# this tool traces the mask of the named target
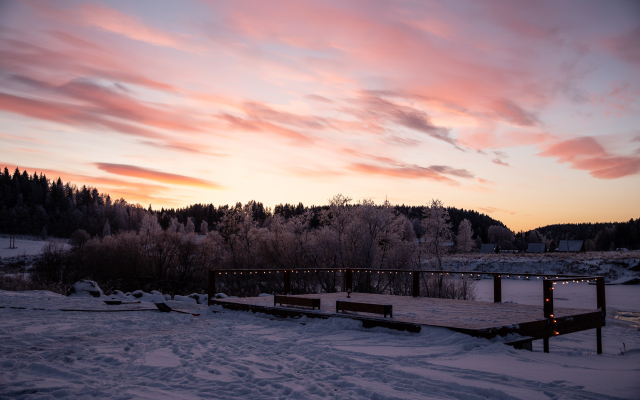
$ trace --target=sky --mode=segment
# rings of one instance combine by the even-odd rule
[[[336,194],[394,204],[423,205],[435,198],[450,206],[484,212],[516,231],[557,223],[627,221],[640,215],[640,3],[636,1],[275,1],[24,1],[0,0],[0,166],[47,174],[47,178],[96,187],[102,192],[156,209],[183,207],[196,203],[231,204],[256,200],[270,207],[280,203],[323,205]]]

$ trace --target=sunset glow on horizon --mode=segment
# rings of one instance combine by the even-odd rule
[[[139,1],[8,1],[0,2],[0,167],[46,173],[47,177],[96,187],[103,193],[157,209],[183,207],[196,203],[231,204],[256,200],[270,207],[280,203],[324,205],[334,194],[395,204],[422,205],[436,197],[447,206],[477,210],[499,220],[516,232],[556,223],[627,221],[640,215],[640,2],[397,1],[393,2],[351,1]]]

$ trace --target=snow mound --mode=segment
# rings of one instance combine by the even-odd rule
[[[81,280],[76,282],[73,286],[68,289],[67,294],[70,297],[96,297],[98,298],[104,296],[104,294],[98,285],[95,281],[85,280]]]
[[[187,297],[189,297],[196,300],[197,304],[207,304],[208,302],[208,295],[204,294],[202,294],[192,293],[192,294]]]
[[[131,296],[141,301],[156,303],[164,303],[166,300],[163,294],[155,290],[150,293],[143,292],[142,290],[137,290],[133,292],[132,291]]]
[[[262,293],[257,296],[259,297],[270,297],[274,296],[272,294]]]
[[[198,304],[197,300],[191,297],[187,296],[175,295],[173,300],[175,301],[182,302],[190,303],[194,304]]]
[[[127,295],[121,291],[117,290],[114,290],[109,297],[110,299],[115,300],[125,300],[127,299]]]

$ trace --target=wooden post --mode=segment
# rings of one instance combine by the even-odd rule
[[[291,284],[291,275],[290,271],[286,270],[284,272],[284,295],[286,295],[290,294]]]
[[[412,272],[413,276],[413,287],[412,296],[415,297],[419,297],[420,295],[420,275],[419,271],[414,271]]]
[[[549,280],[543,280],[543,293],[544,303],[543,305],[544,317],[547,318],[549,324],[553,324],[554,319],[553,318],[553,281]],[[549,337],[544,337],[543,342],[544,352],[549,354]]]
[[[216,288],[216,284],[215,277],[216,271],[209,270],[208,275],[208,305],[211,305],[213,300],[215,297]]]
[[[493,275],[494,281],[494,302],[500,302],[502,301],[501,292],[501,277],[498,273]]]
[[[597,302],[597,308],[601,309],[604,316],[606,316],[606,309],[605,286],[604,278],[600,277],[596,279]]]
[[[606,307],[605,286],[604,277],[600,277],[596,279],[597,301],[597,308],[601,309],[604,317],[606,315]],[[602,336],[601,327],[596,328],[597,340],[597,354],[602,354]]]
[[[548,319],[553,318],[553,281],[549,280],[543,280],[543,291],[544,305],[543,303],[544,317]]]
[[[345,288],[347,292],[352,292],[353,284],[353,270],[349,269],[345,270],[345,274],[346,272],[345,280],[346,288]]]
[[[545,353],[549,353],[549,338],[545,338],[547,337],[543,338],[543,345],[544,351]]]

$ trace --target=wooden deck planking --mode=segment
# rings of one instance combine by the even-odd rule
[[[542,305],[536,306],[507,303],[500,303],[456,300],[360,293],[351,293],[350,301],[381,304],[391,304],[393,308],[393,316],[392,320],[414,324],[442,327],[462,331],[475,331],[495,329],[501,327],[528,323],[541,320],[545,320]],[[346,293],[323,293],[321,294],[300,295],[298,297],[321,298],[321,308],[316,313],[331,315],[335,314],[336,300],[349,300]],[[249,298],[217,299],[216,303],[234,303],[273,308],[273,297],[253,297]],[[595,309],[556,308],[554,316],[560,318],[589,313],[596,311]],[[363,312],[357,315],[368,315]]]

